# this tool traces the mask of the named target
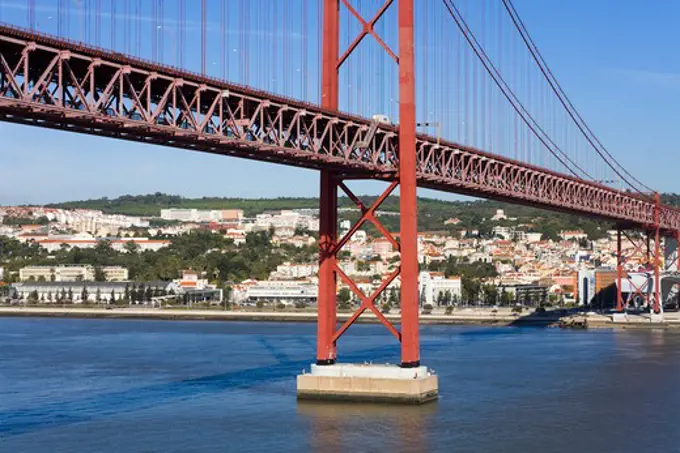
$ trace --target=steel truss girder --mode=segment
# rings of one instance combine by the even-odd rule
[[[342,176],[392,180],[398,171],[399,161],[398,128],[381,124],[367,144],[363,144],[371,124],[369,120],[191,73],[11,27],[0,26],[0,120],[151,143],[304,167],[333,169]],[[581,214],[627,224],[634,228],[645,228],[657,222],[662,234],[673,234],[680,229],[680,210],[661,205],[655,220],[655,202],[647,197],[618,190],[463,146],[420,134],[417,139],[417,177],[419,186]]]

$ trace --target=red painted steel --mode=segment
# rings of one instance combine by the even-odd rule
[[[641,240],[627,233],[624,226],[618,225],[617,230],[617,297],[616,308],[619,313],[627,308],[631,299],[638,296],[641,301],[656,313],[660,312],[661,293],[660,276],[660,268],[662,263],[661,250],[661,229],[654,225],[650,225],[644,232],[645,238]],[[629,274],[624,269],[625,263],[637,262],[652,277],[641,286],[635,284]],[[631,254],[624,255],[622,248],[622,234],[633,247]],[[630,289],[627,300],[623,301],[623,294],[622,285],[624,281],[628,282]],[[657,203],[661,200],[657,193],[655,197]],[[655,244],[652,251],[652,240]]]
[[[363,177],[375,179],[394,179],[399,163],[398,127],[381,124],[366,146],[360,146],[370,127],[369,120],[211,78],[55,38],[0,25],[0,120],[176,147],[310,168],[334,170],[343,177]],[[447,141],[424,135],[417,135],[417,178],[419,186],[583,215],[626,224],[628,228],[644,229],[654,223],[654,199],[614,189],[598,183],[579,179]],[[674,234],[680,229],[680,210],[662,205],[658,214],[662,235]]]
[[[413,4],[405,0],[399,0],[400,53],[403,59],[398,58],[375,31],[374,26],[394,1],[386,0],[370,22],[366,21],[347,0],[340,1],[363,26],[363,30],[348,47],[341,57],[338,56],[340,2],[336,0],[326,0],[324,4],[324,15],[322,77],[322,106],[330,110],[337,110],[338,92],[338,71],[348,56],[354,52],[364,37],[370,34],[398,64],[400,69],[400,127],[398,133],[398,146],[401,151],[400,161],[393,164],[396,171],[392,171],[383,177],[394,181],[369,209],[352,193],[339,176],[326,169],[322,169],[320,207],[320,253],[317,364],[331,364],[335,362],[337,340],[368,308],[402,344],[402,366],[419,366],[418,319],[418,296],[417,225],[416,194],[417,180],[413,19]],[[337,253],[357,230],[368,220],[401,252],[402,265],[393,271],[370,297],[365,295],[352,279],[347,276],[337,264]],[[375,305],[375,301],[401,272],[402,310],[401,333],[388,321]],[[398,181],[401,186],[400,211],[401,224],[400,245],[375,216],[374,212],[396,187]],[[338,186],[355,202],[362,212],[362,216],[341,241],[336,243],[337,223],[337,190]],[[361,301],[360,307],[335,333],[337,276],[352,290]],[[397,134],[391,131],[388,137],[394,142]]]
[[[366,146],[359,146],[370,128],[369,120],[195,74],[21,30],[0,25],[0,120],[158,144],[310,168],[337,170],[342,176],[393,179],[399,164],[398,128],[382,124]],[[417,177],[419,186],[585,215],[627,224],[631,228],[644,228],[654,223],[654,200],[530,165],[424,135],[417,135]],[[680,210],[661,205],[658,219],[664,235],[680,230]]]
[[[336,354],[336,343],[334,337],[337,321],[337,280],[336,271],[337,211],[337,195],[338,179],[335,173],[328,169],[321,169],[320,186],[320,219],[319,242],[319,280],[317,334],[317,365],[335,364]],[[338,106],[338,74],[337,67],[339,40],[339,0],[325,0],[324,5],[322,79],[321,104],[325,109],[336,110]]]
[[[355,312],[341,327],[334,335],[332,339],[334,343],[356,320],[366,309],[370,309],[380,321],[397,339],[401,341],[401,335],[394,327],[375,306],[375,301],[388,287],[401,272],[401,266],[396,268],[368,298],[355,282],[348,276],[344,272],[336,263],[335,271],[361,301],[361,305]],[[353,226],[339,242],[335,251],[337,253],[349,239],[364,223],[369,222],[373,223],[380,232],[399,250],[400,246],[389,231],[380,223],[375,216],[376,211],[393,191],[397,185],[397,181],[393,181],[388,187],[374,202],[371,206],[367,208],[362,201],[355,196],[348,187],[341,182],[340,187],[356,204],[362,212],[362,216]]]
[[[654,278],[654,303],[653,308],[655,313],[660,313],[661,307],[660,305],[661,301],[661,282],[660,278],[661,256],[661,250],[660,225],[659,227],[661,204],[660,196],[657,192],[655,195],[655,205],[654,238],[655,247],[653,264]]]
[[[414,0],[399,0],[398,6],[399,44],[399,108],[400,116],[399,139],[400,227],[401,281],[401,367],[420,366],[418,313],[419,309],[418,296],[418,272],[417,211],[417,194],[416,119],[414,37]]]
[[[623,308],[622,281],[623,283],[623,268],[622,245],[621,230],[617,228],[617,298],[616,309],[618,312],[622,312]],[[586,304],[590,301],[585,301]]]
[[[336,298],[337,280],[335,272],[336,266],[337,204],[337,181],[335,175],[330,170],[322,170],[320,185],[320,218],[319,241],[319,279],[317,337],[317,364],[322,365],[334,363],[336,358],[336,346],[333,337],[337,323],[337,303]]]

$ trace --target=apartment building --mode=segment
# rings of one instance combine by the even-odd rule
[[[78,281],[95,281],[95,270],[94,266],[88,265],[61,265],[59,266],[28,266],[20,269],[19,276],[21,281],[71,282]],[[106,281],[125,281],[129,279],[129,274],[128,269],[120,266],[105,266],[101,268]]]

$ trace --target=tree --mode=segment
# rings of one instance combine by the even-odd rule
[[[150,287],[151,286],[147,287],[145,294],[145,300],[147,301],[151,301],[152,297],[154,296],[154,292],[152,288]]]
[[[484,296],[484,300],[485,304],[490,305],[495,305],[497,301],[498,295],[497,287],[494,285],[483,285],[482,289]]]
[[[66,299],[70,302],[74,301],[73,300],[73,292],[71,287],[69,287],[66,297]]]
[[[145,297],[145,286],[143,283],[139,285],[136,292],[136,296],[135,300],[139,302],[143,302]]]
[[[126,253],[132,254],[136,254],[139,250],[139,246],[133,241],[127,241],[125,245],[124,249]]]
[[[29,301],[36,302],[38,301],[39,297],[38,291],[36,290],[32,290],[34,291],[30,292],[28,297]]]
[[[505,288],[503,288],[501,294],[501,304],[504,305],[510,305],[512,302],[512,298],[511,293],[507,292]]]
[[[103,270],[100,266],[96,266],[94,269],[94,280],[98,282],[102,282],[107,281],[106,275]]]
[[[446,290],[444,294],[444,298],[443,301],[444,305],[449,306],[452,302],[452,294],[450,290]]]
[[[392,287],[390,290],[389,297],[389,302],[391,306],[399,306],[400,304],[400,299],[399,292],[396,287]]]
[[[86,286],[84,286],[81,293],[81,300],[84,304],[85,303],[87,302],[89,297],[89,293]]]
[[[112,289],[110,296],[110,298],[109,302],[111,303],[115,303],[116,299],[115,294],[115,290]]]
[[[53,296],[52,291],[49,291],[47,295],[47,299],[50,303],[51,302],[53,301]]]
[[[339,290],[337,299],[339,304],[348,304],[351,298],[351,294],[349,289],[344,287]]]
[[[126,283],[125,290],[124,288],[123,301],[126,302],[130,302],[130,297],[131,297],[129,284]]]
[[[96,291],[95,299],[97,303],[100,303],[101,301],[101,289],[98,287]]]
[[[478,280],[467,277],[463,277],[462,281],[463,299],[467,302],[476,302],[480,289],[480,284]]]

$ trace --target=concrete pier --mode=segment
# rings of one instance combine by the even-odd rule
[[[412,368],[401,368],[395,365],[353,364],[338,364],[321,366],[315,364],[311,365],[311,373],[299,375],[297,379],[297,399],[328,400],[339,401],[397,403],[408,404],[421,404],[438,399],[438,378],[423,366]]]

